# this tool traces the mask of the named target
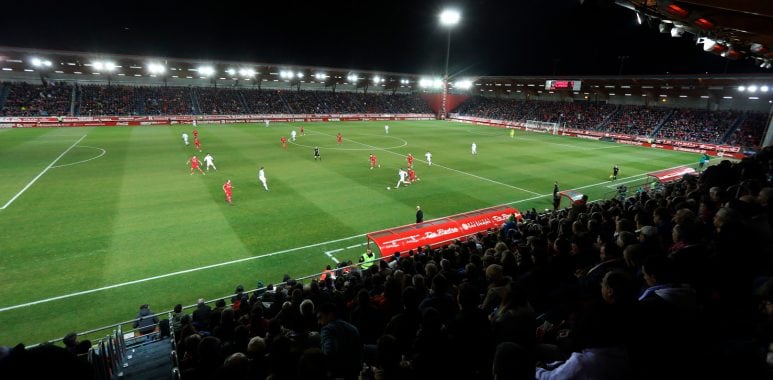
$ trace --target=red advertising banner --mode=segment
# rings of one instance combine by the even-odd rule
[[[696,171],[692,168],[688,167],[677,167],[679,168],[668,169],[666,170],[648,173],[647,176],[652,177],[659,182],[664,183],[670,182],[681,179],[686,175],[697,175]]]
[[[153,125],[191,124],[194,120],[202,124],[260,123],[266,120],[273,122],[308,122],[385,120],[434,120],[434,115],[430,114],[344,114],[328,115],[306,114],[271,114],[265,115],[255,114],[253,115],[200,115],[138,116],[118,116],[76,117],[64,116],[61,121],[56,117],[0,117],[0,127],[11,127],[15,128],[30,127],[69,127],[92,126],[122,126]]]
[[[458,239],[464,240],[468,236],[493,228],[500,228],[513,214],[518,221],[522,219],[521,212],[509,206],[503,205],[437,219],[420,223],[414,224],[378,231],[367,234],[368,244],[372,241],[377,245],[383,256],[390,256],[396,252],[403,253],[421,246],[429,245],[433,247]]]

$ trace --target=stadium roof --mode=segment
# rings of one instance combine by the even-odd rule
[[[419,79],[418,75],[379,71],[266,63],[188,59],[115,54],[107,54],[8,47],[0,47],[0,69],[3,77],[8,78],[10,73],[30,73],[54,79],[60,79],[88,81],[107,81],[109,76],[114,81],[124,78],[150,77],[172,82],[176,79],[206,79],[214,81],[282,81],[292,83],[323,83],[327,86],[351,82],[352,76],[357,78],[357,87],[362,87],[378,85],[386,89],[415,86]],[[162,65],[163,73],[153,72],[152,65]],[[103,67],[97,67],[101,64],[110,63],[111,71]],[[374,78],[379,78],[379,84],[375,83]],[[205,68],[211,72],[202,72]],[[81,76],[82,80],[72,76]],[[33,78],[37,75],[26,75]]]
[[[645,23],[658,29],[663,33],[670,33],[674,37],[681,37],[684,31],[698,38],[698,42],[703,44],[705,51],[731,59],[751,58],[763,68],[770,68],[773,63],[773,2],[765,0],[684,0],[680,1],[660,0],[615,0],[616,4],[637,12],[637,17],[640,23]]]
[[[754,94],[762,100],[773,100],[773,75],[707,75],[696,75],[594,76],[551,77],[539,76],[481,77],[474,80],[473,93],[491,92],[496,93],[520,92],[536,96],[545,93],[560,93],[569,97],[592,98],[599,96],[605,97],[614,96],[640,96],[644,95],[652,97],[704,97],[715,99],[747,95],[747,93],[739,93],[739,86],[769,86],[765,92],[759,91]],[[581,81],[581,88],[578,92],[570,89],[546,89],[546,80]]]
[[[216,83],[223,85],[239,80],[243,86],[260,82],[286,82],[290,85],[301,84],[314,84],[326,86],[345,84],[359,88],[378,86],[385,90],[398,89],[405,91],[419,90],[422,80],[430,77],[414,74],[342,68],[289,65],[270,63],[206,60],[33,49],[0,47],[0,80],[17,80],[36,81],[43,77],[56,80],[75,80],[81,82],[137,82],[142,79],[155,81],[159,84],[208,86]],[[471,94],[496,94],[521,93],[532,96],[555,92],[568,97],[601,101],[611,96],[649,96],[653,98],[684,97],[700,97],[716,99],[748,95],[739,93],[738,86],[768,86],[765,91],[759,90],[754,96],[763,101],[773,100],[773,75],[749,74],[717,75],[700,75],[575,76],[487,76],[464,78],[472,81]],[[545,89],[545,80],[581,81],[580,91]],[[149,68],[153,64],[164,65],[164,73],[150,73]],[[97,62],[114,64],[112,71],[97,67]],[[212,69],[211,76],[199,71],[203,68]],[[350,79],[354,74],[358,79],[355,85]],[[50,62],[50,66],[39,63]]]

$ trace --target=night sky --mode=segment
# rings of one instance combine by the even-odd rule
[[[747,60],[731,61],[706,53],[688,37],[672,38],[644,25],[637,25],[633,12],[615,5],[597,5],[604,0],[589,0],[582,4],[577,0],[474,0],[453,2],[432,0],[352,1],[209,1],[202,4],[191,1],[13,1],[4,1],[0,24],[0,45],[4,46],[169,57],[288,64],[423,74],[443,74],[448,31],[439,25],[437,15],[448,4],[462,11],[462,22],[452,30],[449,72],[456,76],[501,75],[617,75],[621,69],[619,57],[625,56],[622,74],[770,73]]]

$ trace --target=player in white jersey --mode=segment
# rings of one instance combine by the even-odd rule
[[[267,128],[269,127],[269,123],[270,123],[268,119],[266,119],[265,122],[265,127]]]
[[[401,183],[406,185],[406,186],[410,184],[408,183],[410,182],[406,181],[408,173],[404,170],[401,167],[398,172],[399,179],[397,184],[396,184],[395,188],[399,188],[399,187]]]
[[[211,166],[216,172],[217,169],[215,165],[214,164],[214,160],[213,156],[209,153],[203,158],[205,159],[203,159],[206,164],[206,169],[208,172]]]
[[[432,165],[432,161],[431,160],[432,156],[431,152],[427,151],[425,154],[425,157],[428,164],[428,166],[430,166]]]
[[[269,190],[267,186],[265,173],[264,168],[265,167],[261,166],[258,174],[258,178],[266,191],[270,191]]]
[[[387,125],[384,126],[385,132],[385,134],[389,134],[389,126]]]
[[[471,152],[473,156],[477,155],[477,146],[475,142],[473,142],[471,146]]]
[[[190,145],[189,144],[188,138],[189,138],[188,134],[184,132],[182,134],[182,138],[186,146]]]
[[[291,141],[294,142],[296,141],[296,132],[297,131],[293,130],[291,132]]]

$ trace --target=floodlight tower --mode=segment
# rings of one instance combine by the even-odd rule
[[[445,61],[445,67],[443,85],[443,91],[441,105],[441,118],[445,118],[447,113],[446,109],[448,88],[448,78],[449,80],[448,69],[450,52],[451,36],[451,29],[460,21],[461,15],[459,11],[455,9],[444,9],[439,16],[440,24],[448,29],[446,54]]]

